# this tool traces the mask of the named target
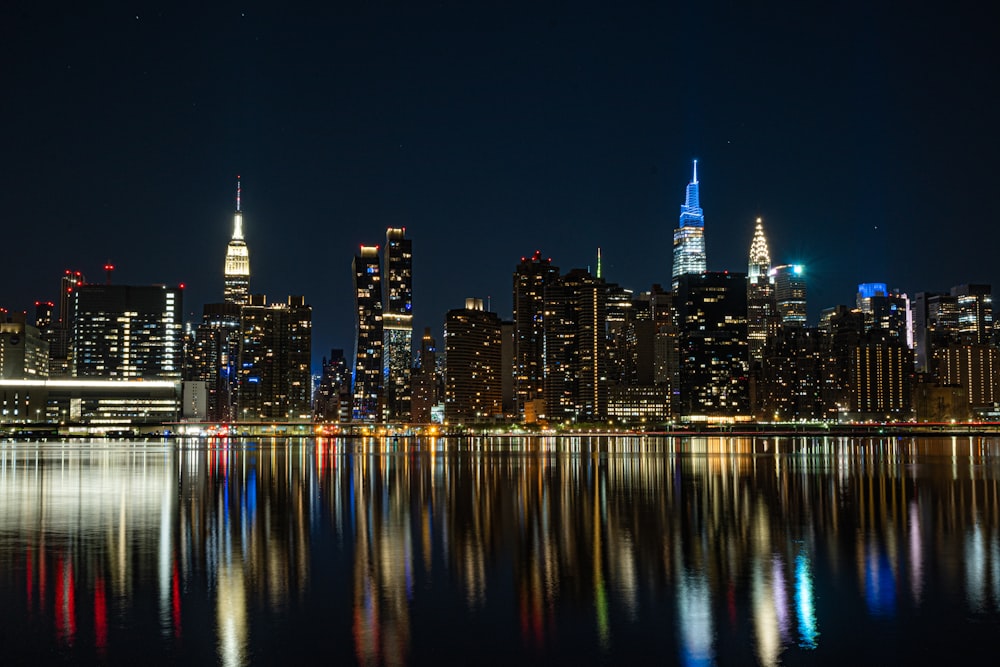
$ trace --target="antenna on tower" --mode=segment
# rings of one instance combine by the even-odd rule
[[[696,184],[698,183],[697,172],[697,164],[698,160],[694,158],[693,165],[694,163],[693,170],[693,178],[692,183]]]
[[[106,273],[106,285],[112,285],[112,274],[115,269],[114,265],[108,260],[104,266],[104,269]]]
[[[601,249],[599,246],[597,249],[597,265],[596,276],[598,279],[602,278],[602,264]]]
[[[236,210],[238,213],[241,209],[241,188],[240,177],[241,176],[237,175],[237,183],[236,206]]]

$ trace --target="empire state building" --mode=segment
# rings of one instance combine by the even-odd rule
[[[241,205],[241,189],[239,176],[237,180],[236,205],[232,238],[227,247],[224,272],[224,302],[242,305],[247,305],[249,296],[250,268],[248,248],[244,238]]]

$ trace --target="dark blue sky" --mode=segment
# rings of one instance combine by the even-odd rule
[[[810,312],[853,300],[857,282],[880,281],[913,293],[971,281],[1000,284],[995,258],[1000,199],[994,195],[1000,112],[993,16],[954,4],[935,12],[911,3],[903,15],[862,2],[815,3],[510,2],[238,4],[114,4],[97,10],[82,3],[6,3],[0,8],[1,162],[5,276],[0,286],[0,305],[22,310],[39,298],[55,299],[61,270],[76,267],[97,281],[108,258],[118,266],[116,282],[188,284],[184,307],[197,322],[204,302],[221,300],[223,259],[231,228],[235,176],[241,173],[254,290],[277,300],[300,293],[314,306],[314,356],[353,346],[351,260],[360,244],[382,244],[387,226],[405,226],[413,244],[416,335],[429,325],[439,337],[444,314],[469,296],[492,297],[493,310],[510,317],[512,271],[521,257],[539,249],[564,270],[592,265],[598,245],[603,248],[605,277],[638,291],[669,282],[672,235],[694,158],[698,157],[709,269],[745,271],[754,218],[762,214],[774,262],[803,262],[810,278]]]

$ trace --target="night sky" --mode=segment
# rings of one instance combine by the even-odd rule
[[[472,296],[488,299],[502,318],[511,316],[511,275],[520,258],[539,249],[564,271],[595,266],[596,248],[602,247],[605,278],[637,291],[670,282],[672,237],[694,158],[698,158],[709,270],[745,271],[755,216],[763,216],[773,262],[806,265],[812,321],[823,307],[854,302],[857,282],[883,282],[911,293],[975,281],[1000,285],[997,255],[1000,70],[994,16],[950,2],[935,13],[916,2],[897,14],[869,3],[485,2],[327,3],[116,3],[97,10],[88,3],[4,3],[0,11],[0,125],[3,135],[0,181],[4,266],[0,305],[27,310],[36,299],[56,299],[60,273],[73,267],[100,283],[107,259],[117,265],[116,283],[186,283],[186,318],[197,323],[203,303],[222,301],[222,266],[231,229],[236,175],[242,175],[246,234],[251,253],[252,289],[274,301],[302,293],[314,308],[314,358],[336,347],[353,350],[352,259],[360,244],[383,244],[386,226],[404,226],[413,242],[415,338],[429,325],[439,339],[445,312]]]

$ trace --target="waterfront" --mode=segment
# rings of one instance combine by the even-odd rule
[[[883,664],[900,661],[988,660],[1000,620],[1000,439],[989,437],[905,438],[606,437],[557,438],[201,440],[0,444],[0,632],[7,664],[176,662],[238,664],[337,662],[368,664],[646,663],[665,664]]]

